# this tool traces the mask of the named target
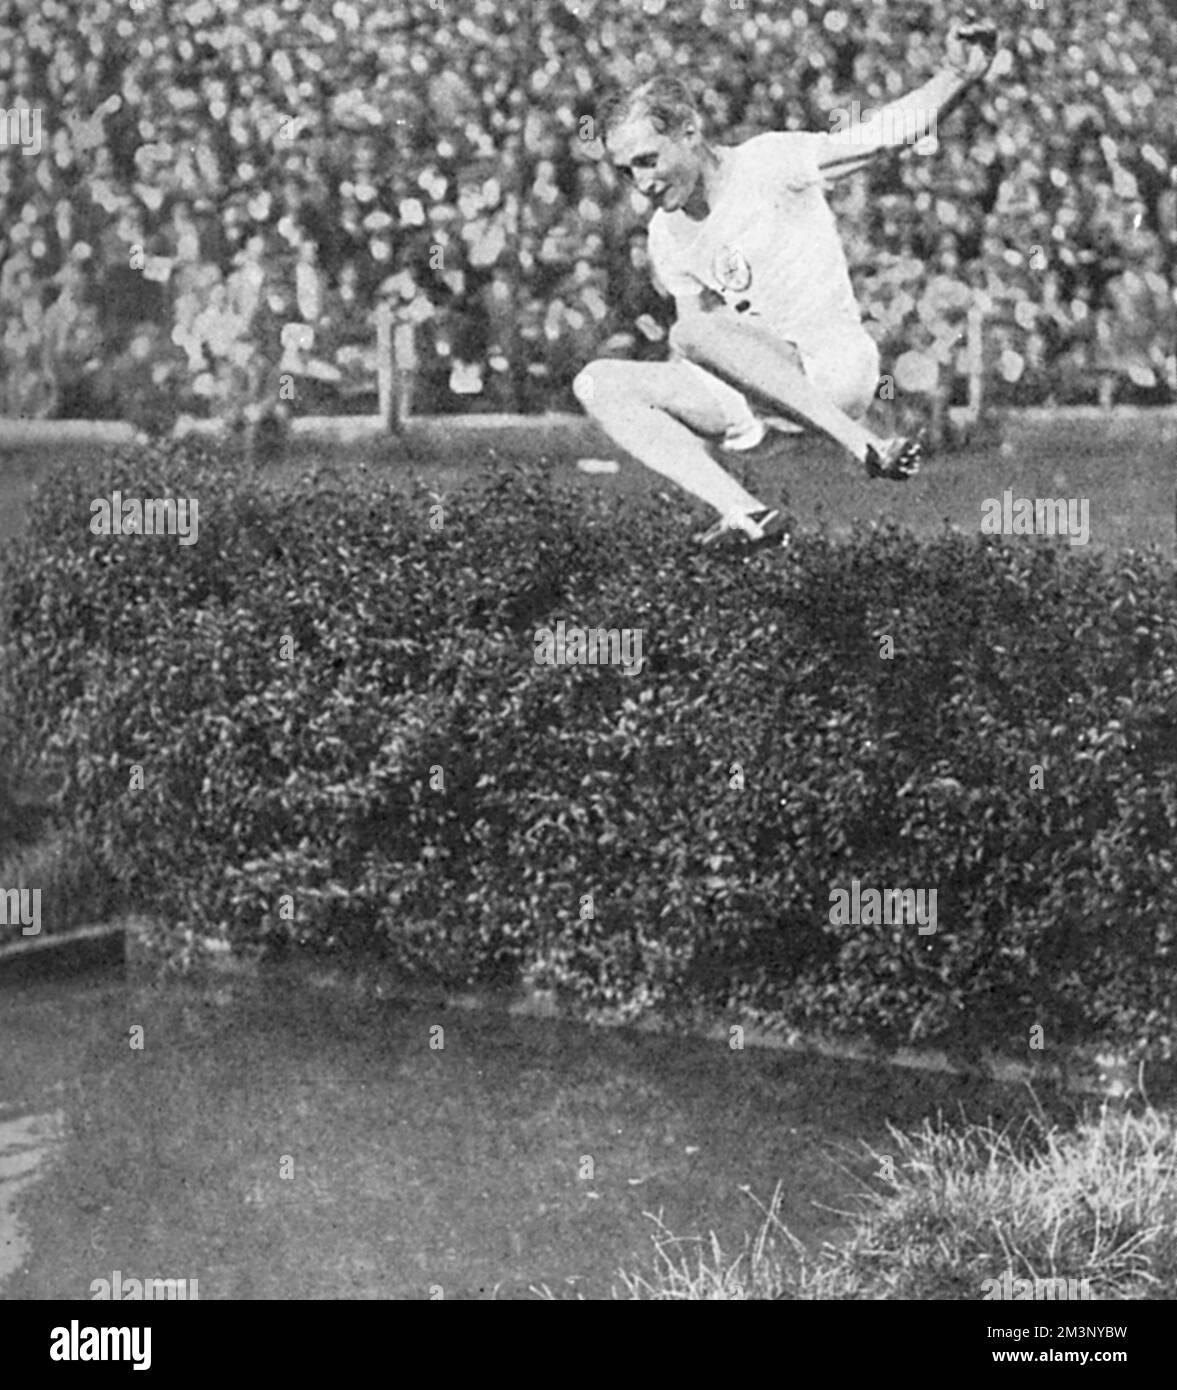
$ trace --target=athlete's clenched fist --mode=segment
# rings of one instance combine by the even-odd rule
[[[968,11],[963,22],[950,31],[947,41],[947,54],[949,65],[963,77],[975,80],[983,76],[993,61],[998,42],[998,34],[995,26],[978,18],[973,12]]]

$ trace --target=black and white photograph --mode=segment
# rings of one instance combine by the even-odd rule
[[[884,1305],[969,1304],[952,1365],[1132,1363],[1129,1317],[1177,1293],[1177,7],[1166,0],[481,0],[0,0],[0,1300],[46,1306],[20,1336],[28,1367],[111,1361],[126,1370],[212,1369],[217,1308],[297,1303],[719,1301],[817,1302],[831,1357]]]

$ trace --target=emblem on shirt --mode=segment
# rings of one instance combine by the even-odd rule
[[[745,290],[750,286],[752,279],[752,271],[747,259],[737,247],[723,246],[716,253],[713,263],[713,270],[715,277],[725,290],[736,292]]]

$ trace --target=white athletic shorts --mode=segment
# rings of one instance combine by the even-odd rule
[[[864,332],[859,335],[847,336],[824,346],[819,353],[808,353],[798,347],[805,373],[817,389],[843,411],[852,416],[862,415],[869,407],[878,387],[880,359],[877,344]]]

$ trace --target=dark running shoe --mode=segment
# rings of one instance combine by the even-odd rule
[[[791,543],[791,528],[788,516],[782,509],[765,508],[749,513],[734,513],[717,521],[711,528],[696,537],[700,544],[711,545],[727,540],[743,555],[766,549],[785,549]]]
[[[884,442],[881,453],[872,446],[868,446],[865,464],[868,477],[888,479],[894,481],[905,481],[918,474],[922,456],[922,444],[919,438],[900,438]]]

